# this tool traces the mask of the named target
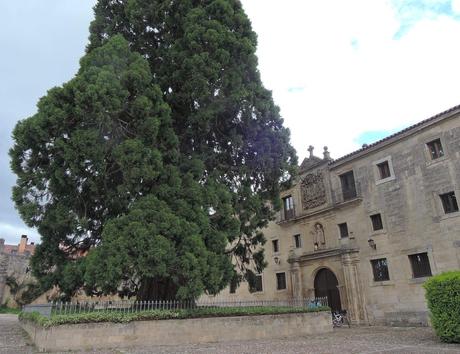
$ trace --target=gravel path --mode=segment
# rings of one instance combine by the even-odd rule
[[[439,342],[430,328],[401,328],[377,327],[337,328],[333,333],[325,335],[283,339],[201,344],[201,345],[162,346],[152,347],[98,351],[80,353],[108,353],[156,353],[160,354],[181,353],[217,354],[222,353],[232,354],[273,353],[301,353],[324,354],[338,353],[363,354],[389,353],[408,354],[447,354],[460,353],[460,344],[447,344]],[[14,354],[19,353],[35,353],[34,348],[28,344],[29,340],[18,324],[17,317],[13,315],[0,315],[0,353]]]

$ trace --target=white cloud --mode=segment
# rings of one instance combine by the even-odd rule
[[[452,0],[452,9],[454,13],[459,14],[460,14],[460,0]]]
[[[25,227],[20,227],[3,222],[0,222],[0,238],[5,239],[5,243],[14,245],[19,243],[21,235],[27,235],[29,239],[29,242],[34,242],[39,243],[40,237],[36,230]]]
[[[285,0],[281,3],[274,0],[243,0],[243,5],[252,22],[259,39],[258,54],[262,78],[266,86],[273,91],[274,97],[292,134],[292,141],[300,157],[304,157],[309,144],[316,145],[316,154],[320,154],[324,145],[328,145],[333,157],[338,157],[359,147],[352,141],[364,131],[388,130],[409,125],[460,103],[457,85],[460,75],[460,52],[456,44],[460,35],[460,22],[441,13],[434,16],[418,16],[417,21],[412,21],[401,37],[395,40],[395,34],[404,26],[403,19],[389,1],[351,0],[311,1]],[[460,0],[452,5],[453,11],[458,11]]]

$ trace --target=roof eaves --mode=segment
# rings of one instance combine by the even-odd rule
[[[335,167],[343,163],[375,150],[381,147],[391,143],[399,139],[428,126],[434,123],[444,119],[449,118],[458,113],[460,113],[460,104],[449,109],[424,120],[417,123],[391,135],[375,142],[355,151],[336,159],[329,162],[329,166]]]

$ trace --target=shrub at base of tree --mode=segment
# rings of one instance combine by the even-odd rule
[[[426,297],[430,313],[431,321],[436,333],[443,342],[460,343],[460,271],[451,271],[435,276],[428,280],[424,285],[426,292]]]
[[[273,307],[268,306],[264,307],[235,307],[213,308],[191,309],[161,310],[153,310],[130,313],[111,311],[112,312],[105,311],[75,314],[55,315],[48,318],[41,315],[37,312],[27,313],[21,312],[19,316],[20,320],[29,320],[37,324],[46,328],[66,324],[93,323],[103,322],[124,323],[135,321],[160,320],[177,319],[220,317],[245,316],[266,315],[330,311],[329,307],[319,307],[314,309],[302,307]]]

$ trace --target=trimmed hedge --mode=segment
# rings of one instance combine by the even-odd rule
[[[167,310],[153,310],[130,313],[104,311],[75,314],[57,315],[53,315],[49,318],[43,316],[36,312],[30,313],[21,312],[19,316],[19,320],[30,320],[37,324],[46,328],[66,324],[90,323],[105,322],[125,323],[133,321],[154,320],[180,319],[193,318],[221,317],[238,316],[266,315],[296,313],[318,312],[323,311],[329,311],[329,307],[321,307],[310,309],[303,307],[225,307],[221,308],[207,308]]]
[[[460,343],[460,271],[451,271],[434,276],[425,282],[424,287],[426,291],[426,297],[430,313],[431,321],[436,333],[442,341],[447,342]]]

